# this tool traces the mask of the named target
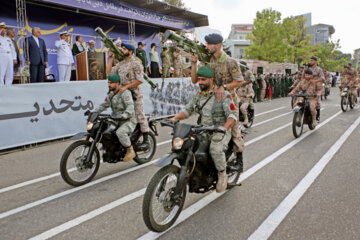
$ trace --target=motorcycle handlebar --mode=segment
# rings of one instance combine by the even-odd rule
[[[193,131],[198,132],[208,131],[211,132],[218,132],[225,133],[226,131],[223,127],[213,126],[204,127],[198,126],[200,127],[195,127],[194,126]]]

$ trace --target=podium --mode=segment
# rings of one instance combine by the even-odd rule
[[[106,54],[103,52],[86,52],[88,51],[77,54],[75,57],[76,61],[76,80],[80,81],[85,80],[102,80],[106,79]]]

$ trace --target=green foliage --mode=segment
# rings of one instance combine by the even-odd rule
[[[344,54],[338,50],[340,47],[339,40],[334,42],[330,41],[322,45],[316,44],[311,47],[311,35],[307,34],[308,29],[304,28],[305,18],[301,17],[289,17],[281,20],[281,13],[269,8],[256,13],[256,18],[254,21],[254,29],[251,34],[248,35],[247,39],[252,41],[253,45],[249,46],[245,51],[247,58],[254,59],[263,60],[271,62],[289,62],[300,65],[302,63],[308,62],[311,56],[316,55],[319,59],[319,65],[326,68],[330,71],[341,71],[343,65],[350,61],[351,57],[351,54]]]
[[[254,22],[254,29],[251,34],[248,35],[247,39],[253,42],[253,45],[249,46],[245,51],[248,58],[263,60],[271,62],[283,62],[287,47],[282,38],[281,23],[281,13],[274,10],[270,9],[265,9],[260,12],[256,12],[256,18]]]

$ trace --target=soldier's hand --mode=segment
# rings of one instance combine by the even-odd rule
[[[30,65],[30,61],[26,61],[26,65]]]
[[[127,88],[124,86],[119,89],[119,94],[122,94]]]
[[[223,98],[225,90],[223,86],[221,86],[216,90],[215,95],[216,95],[216,99],[219,103]]]
[[[109,58],[109,59],[113,59],[114,57],[114,53],[113,52],[109,50],[108,54]]]
[[[191,62],[196,64],[198,60],[198,55],[197,54],[195,55],[191,55],[190,60]]]
[[[13,60],[15,66],[17,64],[17,60]]]
[[[177,120],[176,119],[175,117],[171,117],[173,118],[168,118],[168,121],[172,122]]]

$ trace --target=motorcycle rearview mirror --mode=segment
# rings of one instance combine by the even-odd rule
[[[91,112],[89,111],[91,110],[88,110],[84,112],[84,116],[89,116]]]

